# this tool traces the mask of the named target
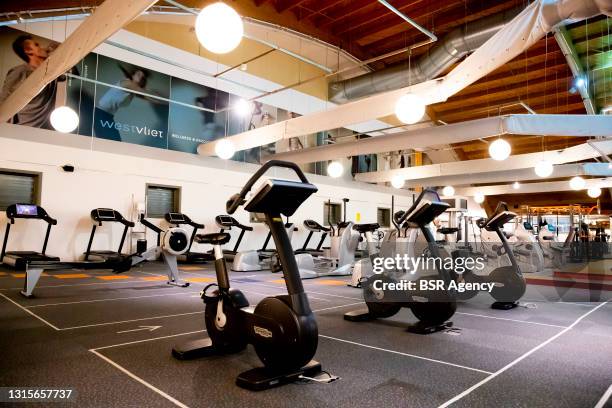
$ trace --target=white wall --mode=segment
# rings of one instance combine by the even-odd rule
[[[238,192],[258,166],[98,139],[8,124],[0,124],[0,169],[33,171],[42,173],[41,204],[51,216],[58,219],[58,225],[53,227],[47,253],[59,256],[64,260],[77,259],[86,248],[91,226],[89,212],[96,207],[115,208],[128,219],[135,203],[145,201],[145,184],[151,183],[181,187],[181,210],[197,222],[205,223],[207,232],[218,231],[213,217],[225,212],[225,202],[233,194]],[[355,221],[359,212],[361,222],[376,222],[377,207],[390,207],[391,194],[395,194],[397,209],[406,208],[413,201],[411,193],[378,186],[310,174],[308,179],[320,189],[303,205],[290,220],[300,227],[304,219],[311,218],[319,222],[323,221],[323,203],[329,199],[340,203],[343,197],[351,198],[347,210],[347,219]],[[17,220],[10,233],[9,250],[39,250],[43,240],[45,226],[43,222]],[[99,229],[93,248],[104,249],[117,247],[120,239],[121,227]],[[242,249],[261,247],[268,229],[262,224],[253,224],[255,232],[245,234]],[[301,246],[307,234],[301,229],[293,238],[294,248]],[[243,223],[249,225],[249,214],[240,208],[234,216]],[[5,212],[0,212],[0,236],[4,235],[6,224]],[[73,164],[76,169],[74,173],[66,173],[60,167],[65,164]],[[290,173],[283,170],[270,171],[271,176],[281,177]],[[154,243],[154,234],[148,234],[149,243]],[[159,225],[163,224],[161,220],[152,220]]]

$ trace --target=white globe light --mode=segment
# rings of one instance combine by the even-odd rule
[[[344,169],[342,164],[340,162],[334,161],[330,163],[329,163],[327,168],[327,172],[330,177],[336,178],[340,177],[343,173]]]
[[[535,174],[541,177],[549,177],[553,172],[553,165],[550,161],[546,160],[541,160],[534,166]]]
[[[477,192],[474,196],[474,201],[479,204],[483,203],[485,199],[485,195],[481,192]]]
[[[78,126],[79,122],[79,118],[77,114],[74,110],[67,106],[61,106],[52,111],[50,118],[50,122],[54,129],[60,132],[65,133],[69,133],[75,130]]]
[[[235,151],[234,146],[232,142],[226,139],[223,139],[216,142],[215,148],[215,152],[218,157],[225,160],[230,159],[234,155]]]
[[[497,139],[489,145],[489,151],[490,157],[497,161],[501,161],[507,159],[510,155],[511,151],[511,147],[509,143],[503,139]]]
[[[590,187],[587,192],[588,196],[592,198],[596,198],[600,196],[602,191],[601,188],[597,187]]]
[[[391,180],[391,184],[394,188],[399,189],[403,187],[405,183],[405,179],[401,176],[399,175],[395,175]]]
[[[569,180],[570,189],[571,188],[574,190],[580,190],[584,189],[586,185],[586,181],[581,177],[580,176],[576,176]]]
[[[443,196],[448,196],[446,197],[454,196],[455,192],[455,191],[454,187],[450,186],[445,186],[442,191]]]
[[[217,2],[203,8],[196,18],[195,27],[195,32],[199,42],[209,51],[218,54],[224,54],[233,50],[240,44],[244,31],[242,19],[234,9],[223,3]]]
[[[513,185],[513,189],[517,190],[520,189],[520,183],[518,182],[514,182]]]
[[[399,98],[395,106],[395,114],[400,121],[406,124],[412,124],[416,123],[422,119],[425,113],[425,104],[420,97],[412,93],[408,93]]]
[[[235,111],[238,115],[243,117],[247,116],[252,113],[254,107],[252,103],[246,100],[241,98],[235,103],[234,108]]]

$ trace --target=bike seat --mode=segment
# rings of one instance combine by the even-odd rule
[[[230,241],[231,237],[229,233],[209,233],[207,234],[198,234],[195,239],[197,243],[203,244],[222,245]]]
[[[354,224],[352,228],[360,233],[370,232],[373,232],[379,228],[381,226],[377,223],[370,223],[368,224]]]
[[[442,227],[437,230],[438,233],[445,235],[453,234],[458,232],[459,230],[459,228],[455,227]]]

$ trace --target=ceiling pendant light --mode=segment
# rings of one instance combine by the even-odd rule
[[[502,138],[496,140],[489,145],[489,153],[491,158],[498,161],[506,160],[510,156],[511,152],[511,147],[509,143]]]
[[[534,170],[536,175],[543,178],[548,177],[553,174],[553,164],[549,161],[544,159],[540,161],[535,165]]]
[[[252,113],[254,107],[252,103],[251,102],[241,98],[239,99],[238,99],[234,105],[234,110],[239,116],[244,117],[245,117]]]
[[[570,189],[571,188],[574,190],[581,190],[585,188],[586,184],[586,183],[585,179],[579,176],[576,176],[569,180]]]
[[[476,194],[474,196],[474,201],[479,204],[483,203],[485,199],[485,195],[481,192],[476,192]]]
[[[425,113],[425,104],[421,97],[412,93],[407,93],[398,99],[395,106],[395,114],[400,121],[406,124],[413,124],[419,122],[423,117]]]
[[[391,180],[391,184],[394,188],[399,189],[403,187],[405,183],[405,179],[400,175],[395,175]]]
[[[455,192],[455,190],[453,186],[445,186],[442,191],[443,196],[449,197],[454,196]]]
[[[219,54],[225,54],[235,49],[240,43],[244,33],[244,28],[242,19],[238,13],[231,7],[221,2],[217,2],[203,8],[196,18],[195,27],[196,36],[204,48],[211,52]]]
[[[597,198],[600,196],[602,191],[601,188],[597,187],[590,187],[587,192],[588,196],[592,198]]]
[[[341,163],[337,161],[332,161],[334,162],[329,163],[327,168],[327,172],[330,177],[336,178],[340,177],[343,173],[344,172],[344,168],[342,164]]]
[[[516,180],[513,184],[513,189],[517,190],[520,189],[520,183],[517,181]]]
[[[232,142],[226,139],[223,139],[216,142],[215,148],[215,152],[218,157],[224,160],[230,159],[235,153],[235,148]]]
[[[76,112],[71,108],[67,106],[62,106],[53,110],[50,116],[50,121],[53,128],[59,132],[65,133],[69,133],[75,130],[78,126],[79,122],[79,118]]]

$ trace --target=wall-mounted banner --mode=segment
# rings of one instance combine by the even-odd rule
[[[67,76],[51,83],[21,112],[15,116],[13,122],[25,125],[50,129],[49,116],[55,107],[66,104],[79,114],[79,128],[72,133],[86,136],[190,153],[196,153],[199,144],[277,122],[281,110],[255,101],[251,112],[243,117],[230,108],[241,98],[228,93],[90,52]],[[0,27],[0,53],[2,60],[0,79],[3,83],[1,102],[57,47],[57,43],[7,27]],[[262,155],[274,153],[276,145],[272,144],[237,153],[232,160],[259,163]]]

